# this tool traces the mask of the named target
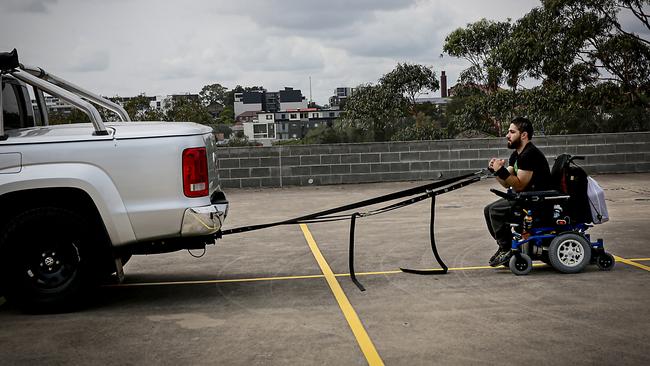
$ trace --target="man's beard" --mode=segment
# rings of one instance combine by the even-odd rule
[[[519,139],[507,143],[507,147],[510,149],[518,149],[521,145],[521,140]]]

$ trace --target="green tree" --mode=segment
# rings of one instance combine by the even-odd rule
[[[344,115],[342,121],[345,127],[350,127],[357,128],[362,131],[373,141],[387,141],[403,122],[408,110],[408,100],[400,93],[393,88],[380,84],[376,85],[368,84],[358,86],[352,96],[348,98],[345,106]]]
[[[228,139],[231,137],[232,133],[233,132],[231,127],[227,125],[223,124],[213,124],[212,126],[214,133],[222,133],[224,134],[224,138]]]
[[[173,101],[171,106],[168,110],[166,116],[166,120],[173,121],[181,121],[194,122],[209,125],[213,124],[214,121],[207,109],[199,100],[195,99],[181,97]]]
[[[461,73],[461,82],[466,84],[473,83],[487,86],[490,90],[495,91],[502,81],[503,75],[503,71],[496,60],[493,51],[507,39],[511,31],[510,19],[505,22],[496,22],[484,19],[477,21],[478,22],[467,24],[466,28],[459,28],[455,30],[446,37],[443,51],[452,56],[466,59],[470,63],[470,67]]]
[[[503,68],[522,71],[546,84],[558,84],[574,93],[599,81],[610,80],[616,81],[639,100],[643,88],[649,84],[650,66],[650,42],[632,32],[624,30],[618,20],[618,14],[621,9],[627,9],[637,16],[643,26],[649,30],[648,16],[643,14],[643,6],[650,4],[648,0],[639,1],[625,0],[545,0],[542,6],[532,10],[516,23],[510,37],[504,41],[498,49],[497,58]]]
[[[75,123],[89,123],[90,121],[89,117],[81,110],[76,108],[72,108],[71,112],[60,112],[62,111],[52,112],[48,113],[48,120],[50,125],[68,124]]]
[[[409,101],[412,115],[416,113],[416,98],[422,93],[427,91],[434,92],[439,89],[439,81],[434,71],[429,67],[417,64],[400,63],[390,72],[384,75],[379,81],[381,85],[405,96]]]
[[[316,128],[310,129],[305,137],[303,142],[306,144],[324,144],[339,143],[344,142],[340,132],[335,129],[336,128],[329,126],[323,125]]]
[[[419,94],[425,91],[435,91],[439,89],[439,81],[431,68],[423,65],[403,63],[398,63],[394,69],[380,78],[377,85],[367,84],[358,86],[352,96],[346,98],[342,120],[342,136],[347,136],[344,140],[350,141],[360,138],[372,141],[387,141],[398,131],[413,124],[418,113],[428,109],[417,104],[416,99]]]
[[[227,88],[217,83],[204,86],[199,93],[199,97],[202,104],[206,107],[215,103],[220,105],[225,106],[226,99],[227,95]]]
[[[499,44],[477,45],[463,48],[470,32],[458,30],[447,38],[448,53],[474,61],[467,74],[471,74],[477,70],[488,70],[490,65],[503,71],[503,81],[512,88],[508,91],[495,89],[493,85],[461,79],[461,85],[457,86],[454,101],[447,108],[448,133],[454,134],[469,130],[496,135],[503,134],[509,120],[516,115],[529,116],[538,131],[549,133],[572,133],[633,131],[649,129],[648,114],[650,83],[650,41],[625,28],[618,21],[620,10],[628,11],[636,17],[641,28],[650,30],[646,8],[650,4],[650,0],[543,0],[541,6],[533,9],[509,27],[508,34]],[[516,88],[521,80],[528,77],[542,81],[541,85],[530,89]],[[482,55],[482,60],[474,55]]]
[[[139,120],[146,121],[165,121],[166,119],[166,114],[160,109],[152,108],[150,108],[144,112]]]
[[[220,113],[217,119],[221,124],[231,125],[234,124],[234,107],[232,106],[226,106]]]
[[[147,114],[150,109],[150,103],[149,99],[143,93],[137,96],[130,99],[124,103],[124,108],[127,112],[131,119],[135,121],[140,120],[144,120],[144,116]]]
[[[441,128],[440,122],[435,120],[429,115],[422,112],[418,112],[415,117],[415,123],[408,126],[396,132],[391,138],[392,141],[430,140],[439,139],[447,137],[445,130]]]

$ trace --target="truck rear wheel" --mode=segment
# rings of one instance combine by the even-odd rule
[[[8,222],[0,236],[1,280],[8,300],[17,304],[25,310],[32,312],[54,312],[70,310],[83,304],[88,297],[87,291],[96,283],[97,275],[95,260],[103,243],[101,237],[82,216],[70,210],[53,207],[46,207],[28,210],[18,215]]]

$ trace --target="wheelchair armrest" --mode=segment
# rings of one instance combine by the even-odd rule
[[[516,199],[521,201],[525,201],[536,202],[550,200],[562,200],[569,199],[570,196],[559,191],[555,190],[546,190],[544,191],[530,191],[518,193]]]
[[[556,190],[536,191],[531,191],[516,193],[510,192],[512,191],[505,192],[495,189],[490,189],[490,191],[498,196],[503,198],[507,200],[511,200],[521,202],[538,202],[546,200],[557,200],[568,199],[570,196]]]
[[[529,191],[518,193],[519,196],[524,197],[534,196],[545,197],[567,196],[568,198],[568,195],[556,190],[546,190],[544,191]]]
[[[489,190],[496,195],[507,200],[512,200],[516,199],[516,194],[512,193],[511,191],[505,192],[492,188]]]

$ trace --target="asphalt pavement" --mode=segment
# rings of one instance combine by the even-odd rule
[[[605,192],[611,221],[590,229],[593,238],[603,238],[607,250],[617,257],[616,267],[608,273],[590,265],[584,272],[568,276],[540,263],[526,276],[514,276],[508,269],[487,267],[487,260],[496,248],[484,225],[483,206],[498,198],[488,191],[497,184],[490,178],[436,198],[436,235],[439,253],[450,269],[447,275],[427,276],[402,273],[398,268],[437,268],[429,244],[429,200],[396,211],[357,219],[355,269],[366,290],[362,292],[350,281],[348,265],[349,221],[284,226],[226,236],[205,250],[133,257],[125,268],[125,283],[101,288],[89,308],[70,314],[26,315],[0,299],[0,363],[6,365],[22,364],[209,365],[474,365],[543,364],[566,365],[650,365],[647,343],[650,336],[650,174],[595,175]],[[231,204],[225,228],[293,217],[423,184],[419,182],[264,189],[242,189],[225,191]]]

